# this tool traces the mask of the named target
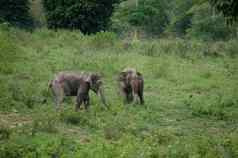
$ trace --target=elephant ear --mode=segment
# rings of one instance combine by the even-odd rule
[[[89,75],[85,77],[85,82],[86,82],[90,83],[91,81],[91,75]]]
[[[121,72],[120,72],[118,80],[120,81],[124,81],[126,79],[127,73],[128,72],[123,72],[125,71]]]
[[[91,84],[89,85],[94,85],[100,82],[101,82],[100,77],[98,74],[91,74],[87,76],[85,80],[87,82]]]

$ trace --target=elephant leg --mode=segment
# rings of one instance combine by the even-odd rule
[[[133,100],[133,93],[129,92],[128,94],[127,92],[127,103],[131,103]]]
[[[138,100],[138,87],[135,81],[133,81],[132,84],[132,92],[133,100],[133,104],[137,104]]]
[[[128,86],[126,90],[127,96],[126,95],[127,99],[127,103],[129,103],[133,102],[133,96],[134,98],[133,94],[133,90],[131,86]]]
[[[89,103],[89,95],[86,95],[84,101],[84,105],[86,110],[88,110],[90,104]]]
[[[78,90],[77,95],[77,99],[76,110],[77,112],[80,107],[83,102],[86,110],[87,109],[89,105],[89,86],[86,84],[83,85],[82,83],[81,86]]]
[[[140,104],[143,105],[144,103],[144,101],[143,92],[140,92],[139,94]]]
[[[144,98],[143,94],[144,88],[144,84],[143,80],[140,80],[140,84],[138,93],[140,100],[140,104],[143,105],[144,103]]]
[[[137,100],[138,96],[137,95],[133,90],[132,94],[133,98],[132,102],[133,104],[137,104]]]
[[[57,109],[59,109],[61,104],[63,101],[64,96],[64,92],[63,89],[59,83],[56,83],[52,85],[52,89],[54,97],[54,101]]]
[[[83,98],[81,94],[80,93],[77,95],[76,102],[75,111],[78,111],[79,110],[81,105],[83,102]]]

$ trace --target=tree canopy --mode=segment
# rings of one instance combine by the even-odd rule
[[[226,17],[229,22],[233,22],[238,20],[238,0],[210,0],[212,4],[218,11],[222,12],[225,17]]]
[[[0,0],[0,22],[7,22],[15,26],[24,27],[29,27],[33,25],[33,22],[31,17],[29,13],[30,8],[29,5],[29,1],[27,0]]]
[[[66,0],[68,1],[62,0],[43,0],[43,3],[46,13],[47,24],[49,28],[58,29],[58,28],[79,29],[84,33],[94,33],[103,30],[105,30],[109,21],[109,20],[114,8],[114,4],[119,3],[119,0],[99,0],[101,1],[93,0]]]

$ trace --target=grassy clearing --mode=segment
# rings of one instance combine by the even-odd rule
[[[114,33],[99,33],[93,36],[85,36],[76,31],[72,32],[62,30],[55,32],[44,29],[29,33],[14,29],[2,28],[0,32],[1,72],[0,79],[0,157],[73,157],[86,158],[123,157],[127,158],[134,157],[147,157],[153,158],[160,157],[179,158],[194,157],[198,158],[231,157],[238,157],[238,136],[237,132],[238,108],[238,87],[237,40],[223,42],[205,43],[201,41],[188,41],[180,39],[165,39],[150,41],[141,41],[119,40]],[[103,109],[99,100],[95,94],[91,93],[92,105],[89,113],[83,110],[77,113],[73,112],[74,98],[65,100],[63,112],[55,112],[51,96],[47,89],[48,81],[52,78],[54,73],[64,70],[79,70],[100,72],[104,76],[106,97],[110,105],[110,110]],[[145,75],[145,106],[123,105],[117,91],[116,74],[125,67],[135,67]],[[44,104],[44,99],[48,100]]]

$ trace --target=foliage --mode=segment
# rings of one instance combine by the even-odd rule
[[[209,3],[204,3],[200,5],[196,5],[189,11],[193,14],[191,28],[188,29],[188,36],[192,37],[199,38],[207,40],[209,39],[216,40],[229,39],[231,35],[235,35],[235,27],[231,27],[227,26],[224,18],[220,15],[215,15]]]
[[[223,157],[237,157],[238,145],[237,123],[238,118],[237,81],[238,77],[237,48],[237,39],[216,42],[212,41],[192,40],[176,38],[170,39],[139,40],[133,41],[127,40],[127,45],[113,33],[107,32],[101,32],[94,35],[84,35],[78,31],[60,30],[56,32],[48,29],[37,29],[32,33],[27,32],[13,28],[1,28],[1,37],[3,45],[0,52],[6,52],[11,50],[17,54],[20,50],[20,58],[12,60],[8,67],[14,70],[10,73],[0,72],[0,148],[0,158],[11,157],[41,157],[50,158],[54,157],[97,158],[113,157],[126,158],[141,157],[145,158],[160,157],[182,158],[187,157],[206,158]],[[52,97],[47,85],[56,72],[65,70],[92,71],[102,73],[106,99],[110,105],[110,110],[105,110],[101,105],[100,100],[94,93],[90,93],[91,101],[90,108],[87,112],[83,107],[79,112],[74,112],[75,97],[67,97],[60,110],[56,111]],[[145,76],[145,105],[123,105],[122,99],[118,95],[116,76],[124,67],[135,67]],[[4,59],[10,60],[14,53]]]
[[[130,32],[133,27],[130,25],[128,17],[130,16],[131,10],[131,9],[135,7],[134,3],[130,3],[133,1],[122,1],[115,9],[115,11],[112,16],[111,19],[111,23],[110,30],[119,34],[119,35],[123,35],[129,32]]]
[[[193,0],[185,0],[163,1],[148,0],[144,1],[140,0],[136,1],[128,0],[121,3],[113,15],[112,19],[111,30],[116,32],[120,35],[124,35],[126,34],[130,36],[134,34],[134,36],[139,33],[140,37],[144,37],[144,35],[150,35],[146,37],[159,37],[162,35],[166,36],[179,37],[186,37],[207,40],[225,40],[230,39],[236,36],[236,25],[232,26],[227,26],[225,18],[220,14],[216,12],[212,7],[211,3],[205,0],[201,0],[197,1]]]
[[[117,40],[117,37],[115,33],[109,32],[99,32],[97,33],[93,36],[89,37],[92,39],[90,40],[89,41],[89,45],[91,45],[97,48],[105,48],[110,47],[116,44]]]
[[[45,13],[44,10],[42,2],[44,0],[31,0],[30,5],[30,13],[33,19],[34,25],[36,27],[45,27],[46,25]]]
[[[129,17],[129,21],[132,25],[139,26],[143,27],[146,31],[151,33],[154,34],[159,34],[163,32],[168,22],[168,18],[166,12],[167,7],[166,5],[166,1],[160,0],[161,1],[153,0],[149,0],[143,1],[145,0],[139,0],[138,3],[138,7],[134,9],[133,8]]]
[[[170,20],[169,19],[169,24],[167,28],[166,32],[171,33],[175,33],[176,36],[184,36],[186,33],[187,29],[191,27],[192,20],[191,22],[191,20],[193,16],[193,14],[188,12],[188,10],[192,8],[194,4],[195,4],[193,0],[176,0],[171,2],[170,1],[171,10],[169,14]]]
[[[19,58],[19,56],[17,52],[18,50],[20,54],[19,48],[14,44],[14,40],[12,36],[10,35],[8,27],[10,27],[6,24],[1,24],[0,27],[0,61],[0,72],[8,74],[8,73],[12,73],[14,70],[14,68],[10,65],[14,62]]]
[[[230,1],[224,0],[210,0],[210,1],[215,8],[219,11],[223,13],[223,14],[227,19],[230,22],[237,21],[238,15],[238,1],[236,0],[228,0]]]
[[[26,28],[32,27],[33,25],[32,19],[29,13],[30,8],[29,7],[29,1],[27,0],[16,0],[18,1],[10,0],[1,0],[0,3],[0,23],[5,22],[5,21],[15,26]]]
[[[138,27],[145,31],[151,35],[156,34],[156,35],[160,35],[164,30],[168,22],[168,17],[166,13],[167,5],[166,1],[162,0],[161,1],[153,0],[139,0],[137,4],[133,3],[130,1],[125,2],[118,8],[116,13],[115,13],[112,21],[116,23],[112,25],[114,30],[119,30],[120,32],[120,27],[125,28],[123,27],[128,27],[128,24],[132,26]],[[122,25],[127,25],[125,26]]]
[[[92,1],[88,0],[68,0],[67,2],[63,0],[43,0],[43,5],[45,9],[46,14],[47,24],[49,28],[57,29],[62,28],[75,29],[79,29],[84,33],[94,33],[106,29],[109,19],[113,11],[114,7],[115,4],[119,2],[118,0],[104,0],[99,2],[95,0]]]

